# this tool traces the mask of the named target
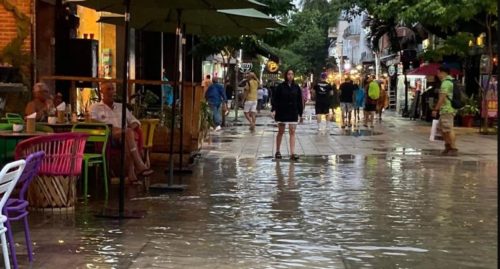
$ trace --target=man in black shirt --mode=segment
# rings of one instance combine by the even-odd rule
[[[339,97],[341,106],[342,116],[342,121],[341,128],[345,128],[346,122],[346,117],[347,119],[347,123],[348,127],[352,127],[351,120],[352,113],[354,100],[354,93],[355,87],[350,78],[348,76],[340,86],[340,95]]]
[[[321,80],[314,86],[314,90],[313,92],[315,100],[315,109],[316,117],[318,125],[318,131],[320,132],[324,131],[328,129],[326,125],[329,124],[325,116],[329,114],[330,104],[330,96],[333,95],[333,89],[330,84],[326,80],[327,74],[322,72],[321,76]],[[322,125],[323,120],[326,123],[323,129]]]

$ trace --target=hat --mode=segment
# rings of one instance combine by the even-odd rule
[[[441,65],[438,69],[439,71],[444,72],[448,74],[450,74],[450,69],[449,67],[445,65]]]

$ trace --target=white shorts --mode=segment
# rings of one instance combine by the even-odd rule
[[[245,113],[252,112],[257,112],[257,101],[245,101],[244,106],[244,111]]]
[[[353,104],[351,103],[342,103],[340,104],[341,110],[341,111],[346,112],[351,112],[353,109]]]

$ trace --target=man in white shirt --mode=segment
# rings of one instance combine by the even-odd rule
[[[112,125],[111,140],[112,144],[120,143],[122,131],[121,125],[122,111],[122,104],[114,102],[113,98],[116,92],[113,83],[103,83],[100,88],[102,98],[100,103],[96,103],[91,106],[91,115],[92,119]],[[136,134],[134,130],[140,127],[140,123],[127,108],[126,113],[125,145],[125,155],[126,167],[128,167],[128,177],[130,181],[137,181],[135,171],[139,171],[138,175],[147,176],[152,174],[153,170],[149,169],[144,163],[140,154],[137,149],[135,136]],[[131,160],[133,161],[133,165],[129,165]]]

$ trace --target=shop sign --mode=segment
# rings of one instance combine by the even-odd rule
[[[245,73],[249,72],[252,69],[253,65],[252,63],[241,63],[240,66],[240,72]]]
[[[266,65],[267,69],[268,72],[270,73],[274,73],[278,71],[279,67],[279,66],[276,62],[269,60],[271,61],[268,61]]]

